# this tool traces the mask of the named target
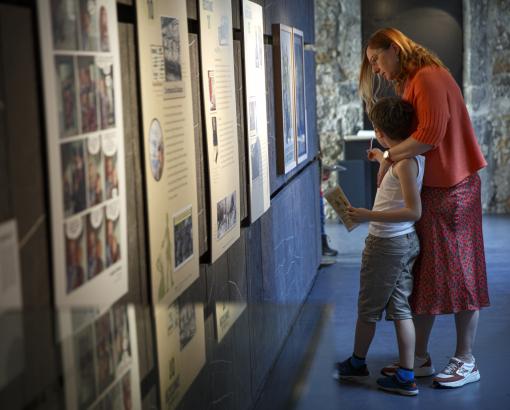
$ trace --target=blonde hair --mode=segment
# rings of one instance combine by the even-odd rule
[[[383,83],[379,76],[373,73],[371,65],[367,57],[366,53],[368,46],[372,49],[387,49],[394,43],[399,49],[399,58],[400,70],[398,76],[393,82],[394,91],[399,95],[403,93],[405,82],[410,74],[419,68],[430,65],[446,68],[442,62],[434,53],[412,40],[395,28],[384,28],[374,32],[363,49],[363,54],[360,72],[358,91],[365,104],[368,113],[376,102],[378,94],[381,89]]]

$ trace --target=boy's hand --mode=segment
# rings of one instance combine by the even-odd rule
[[[378,148],[375,148],[367,150],[367,157],[369,160],[374,162],[377,161],[378,161],[380,164],[383,159],[383,155],[382,151]]]
[[[347,212],[347,214],[352,221],[355,222],[362,222],[370,220],[370,215],[371,211],[365,208],[358,208],[348,207]]]

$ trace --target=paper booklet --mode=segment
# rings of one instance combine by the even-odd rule
[[[350,205],[350,203],[340,186],[337,185],[325,191],[324,196],[333,208],[346,228],[349,232],[356,228],[359,224],[352,221],[347,214],[347,210]]]

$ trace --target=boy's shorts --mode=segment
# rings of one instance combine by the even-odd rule
[[[373,322],[381,320],[383,311],[386,310],[386,320],[397,320],[412,319],[412,314],[408,299],[412,291],[413,283],[412,268],[420,249],[417,234],[413,232],[391,238],[381,238],[369,234],[365,241],[365,248],[363,252],[360,276],[360,288],[358,300],[358,319],[367,322]]]

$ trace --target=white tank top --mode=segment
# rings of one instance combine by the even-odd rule
[[[399,179],[393,173],[393,165],[385,175],[377,191],[372,211],[384,211],[400,209],[405,207],[405,204]],[[388,238],[414,232],[414,221],[398,222],[375,222],[371,221],[369,225],[369,233],[375,236]],[[421,191],[424,172],[425,160],[424,156],[419,155],[415,157],[418,165],[418,174],[416,179],[419,191]]]

